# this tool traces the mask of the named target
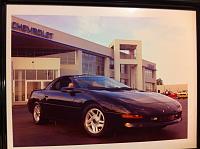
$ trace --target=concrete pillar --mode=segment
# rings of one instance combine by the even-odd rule
[[[23,97],[23,85],[22,82],[23,84],[22,79],[23,81],[22,76],[22,71],[18,71],[18,101],[22,101],[23,100],[22,95]]]
[[[61,69],[58,69],[58,77],[59,77],[61,73]]]
[[[13,60],[11,63],[11,72],[12,76],[11,74],[11,79],[12,93],[12,103],[16,102],[15,101],[14,96],[15,98],[14,94],[15,90],[14,92],[14,83],[13,85],[15,78],[13,78],[14,74],[13,64]]]
[[[153,72],[153,79],[156,80],[156,70],[154,71]],[[153,89],[155,92],[157,89],[157,85],[155,80],[155,83]]]
[[[128,70],[127,69],[128,81],[128,86],[132,87],[132,83],[131,80],[132,76],[131,71],[131,66],[133,65],[128,65],[126,66]]]
[[[82,51],[81,50],[77,50],[76,53],[76,61],[75,59],[76,62],[77,74],[80,75],[82,74]]]
[[[108,77],[110,77],[110,58],[108,57],[106,57],[104,61],[104,75]]]
[[[114,43],[114,79],[118,81],[120,81],[120,46],[118,40],[115,40]]]
[[[143,66],[142,70],[142,74],[143,84],[143,90],[146,91],[146,87],[145,82],[146,82],[145,77],[145,68]]]
[[[136,58],[137,62],[136,71],[136,88],[140,90],[143,90],[143,80],[142,65],[142,45],[141,41],[139,42],[138,43],[136,51],[137,50]]]
[[[134,50],[132,49],[128,52],[130,52],[130,59],[134,59]]]

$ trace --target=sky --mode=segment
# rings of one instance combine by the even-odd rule
[[[193,53],[195,53],[190,51],[195,49],[195,41],[194,43],[195,35],[195,14],[190,11],[179,11],[155,10],[150,13],[143,11],[142,12],[135,10],[136,11],[131,11],[129,15],[121,16],[123,15],[116,16],[96,15],[26,15],[14,15],[17,17],[21,18],[65,32],[88,40],[102,45],[107,46],[115,39],[142,40],[142,55],[143,59],[156,63],[157,71],[157,78],[161,78],[165,84],[179,84],[188,83],[191,75],[189,71],[191,67],[195,67],[190,62],[194,57]]]

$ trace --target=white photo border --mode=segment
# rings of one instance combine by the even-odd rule
[[[13,147],[13,143],[12,110],[11,85],[11,26],[11,16],[16,15],[80,15],[102,15],[102,12],[106,12],[109,17],[114,15],[121,16],[125,16],[128,14],[123,12],[125,8],[126,9],[141,9],[139,8],[127,8],[105,7],[97,7],[89,6],[91,7],[83,6],[62,6],[28,5],[7,5],[7,17],[6,44],[6,94],[7,100],[6,98],[7,104],[7,148],[10,149],[14,148],[15,149],[28,149],[32,148],[37,149],[50,149],[48,148],[55,149],[77,149],[75,148],[84,149],[92,149],[96,148],[100,149],[111,148],[132,148],[134,145],[134,148],[158,148],[160,147],[164,149],[173,148],[192,148],[196,147],[197,129],[197,66],[197,50],[196,27],[196,12],[192,11],[194,14],[194,22],[195,26],[194,31],[194,46],[191,51],[194,57],[191,60],[191,64],[192,70],[190,78],[190,82],[188,83],[189,93],[189,98],[194,100],[188,100],[192,103],[188,105],[188,138],[186,139],[169,140],[159,141],[140,142],[126,143],[101,144],[87,145],[72,145],[62,146],[28,147]],[[118,9],[121,13],[116,14],[114,9]],[[102,11],[95,11],[98,9],[106,9]],[[176,11],[182,11],[181,9]]]

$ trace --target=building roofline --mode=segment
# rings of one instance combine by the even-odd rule
[[[11,16],[17,19],[19,19],[30,23],[34,23],[36,25],[42,26],[51,30],[55,30],[57,32],[61,32],[59,33],[65,34],[71,36],[75,38],[77,38],[81,40],[86,40],[84,41],[89,42],[95,44],[99,46],[101,46],[105,48],[109,48],[110,50],[110,48],[105,46],[92,41],[79,37],[72,34],[70,34],[60,30],[54,29],[51,27],[41,24],[38,23],[34,21],[32,22],[28,20],[26,20],[22,18],[14,16]]]
[[[97,43],[87,40],[83,38],[78,37],[68,33],[58,30],[52,28],[48,26],[44,25],[34,22],[29,21],[21,18],[20,17],[12,16],[12,18],[16,18],[15,19],[24,21],[28,23],[33,24],[36,26],[40,26],[42,29],[42,27],[50,30],[51,31],[57,32],[61,34],[67,38],[70,38],[74,40],[80,40],[78,41],[83,42],[87,44],[86,46],[86,47],[80,47],[78,44],[76,47],[82,49],[87,49],[89,51],[105,55],[106,56],[112,57],[112,49],[103,45],[101,45]],[[89,48],[85,48],[88,47],[90,47],[88,46],[92,44],[95,47],[99,47],[99,49],[105,49],[103,50],[108,52],[102,52],[104,53],[100,52],[91,50]],[[66,44],[68,43],[64,43],[63,41],[60,41],[60,43]],[[71,43],[71,44],[68,45],[73,46],[74,46],[72,42]],[[57,40],[53,40],[51,41],[55,41]],[[26,34],[25,32],[24,34]]]

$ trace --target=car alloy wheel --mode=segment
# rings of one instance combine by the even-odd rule
[[[36,104],[34,108],[33,115],[33,116],[35,123],[39,123],[41,114],[41,108],[39,104]]]
[[[44,118],[44,113],[41,105],[37,102],[34,104],[33,113],[33,120],[35,124],[43,124],[47,122],[48,120]]]
[[[86,129],[88,129],[86,130],[93,134],[97,134],[99,133],[103,130],[105,123],[105,118],[103,112],[97,108],[93,108],[91,109],[86,113],[85,118],[84,124]]]

